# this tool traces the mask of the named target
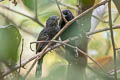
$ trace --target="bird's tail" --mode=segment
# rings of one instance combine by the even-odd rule
[[[42,58],[38,60],[36,71],[36,77],[39,77],[39,79],[42,75],[42,69],[43,57]]]

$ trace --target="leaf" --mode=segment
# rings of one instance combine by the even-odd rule
[[[34,11],[35,1],[36,0],[22,0],[24,5],[29,9],[33,11]]]
[[[36,0],[37,1],[37,5],[35,2],[35,0],[27,0],[23,0],[23,4],[28,8],[33,11],[35,10],[35,6],[39,7],[38,8],[39,13],[40,12],[47,8],[48,8],[54,4],[55,2],[55,0]],[[48,4],[49,4],[49,5],[48,6]]]
[[[21,38],[21,36],[18,29],[14,26],[12,25],[13,26],[9,26],[5,28],[0,28],[0,60],[2,60],[11,64],[15,64],[17,60],[18,56],[18,48],[20,44]]]
[[[54,15],[58,15],[59,13],[58,7],[57,6],[55,0],[37,0],[37,3],[35,3],[35,0],[23,0],[23,2],[24,6],[25,6],[34,13],[34,16],[36,11],[35,7],[37,6],[37,12],[38,20],[39,18],[41,22],[43,23],[47,20],[45,19],[48,19],[49,16]],[[48,4],[49,4],[49,5],[48,6]]]

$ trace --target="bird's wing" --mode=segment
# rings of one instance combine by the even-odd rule
[[[49,37],[46,33],[43,32],[45,31],[42,31],[39,36],[37,40],[38,41],[44,41],[42,40],[46,41],[50,38]],[[38,52],[42,51],[42,49],[48,44],[46,43],[37,43],[36,46],[36,52]]]

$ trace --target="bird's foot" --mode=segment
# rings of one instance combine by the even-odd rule
[[[77,48],[77,46],[75,50],[74,49],[75,53],[75,57],[78,57],[79,55]]]

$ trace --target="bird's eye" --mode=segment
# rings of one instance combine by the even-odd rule
[[[67,13],[65,12],[62,13],[65,15],[67,15]]]

